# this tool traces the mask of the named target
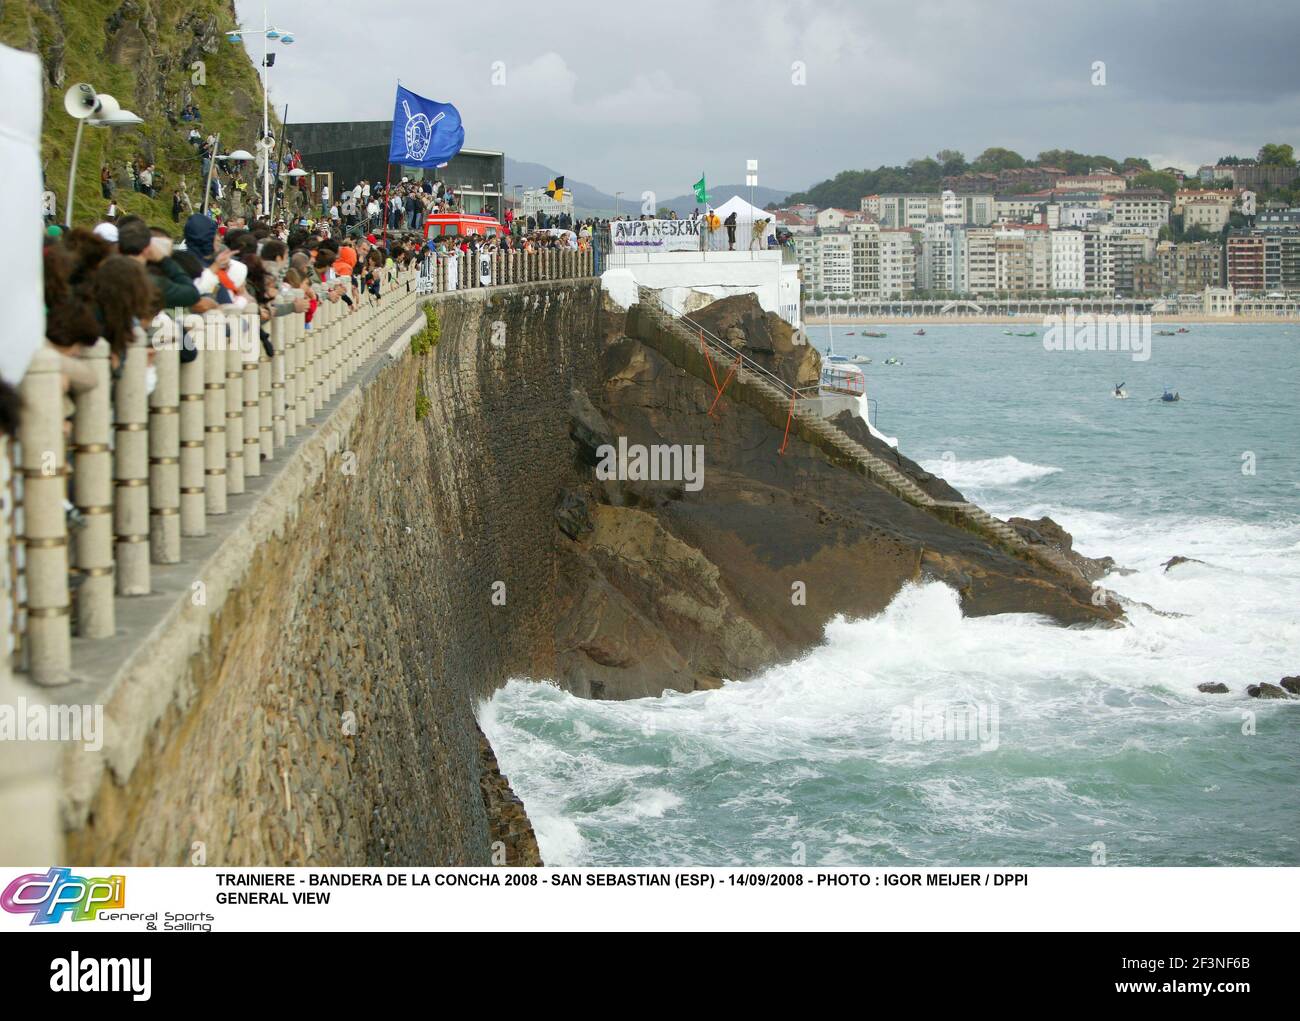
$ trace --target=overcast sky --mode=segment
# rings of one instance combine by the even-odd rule
[[[432,4],[422,0],[317,1],[268,0],[272,22],[295,32],[295,44],[279,47],[271,94],[278,109],[290,105],[290,122],[391,118],[395,79],[418,93],[459,107],[470,147],[502,149],[513,159],[543,163],[607,192],[681,194],[704,172],[717,184],[743,181],[746,158],[759,159],[761,185],[798,190],[843,170],[890,164],[956,147],[970,159],[988,145],[1006,146],[1028,157],[1054,147],[1191,167],[1229,153],[1251,156],[1264,141],[1300,143],[1300,83],[1294,47],[1300,35],[1300,5],[1293,0],[1237,3],[1147,0],[997,0],[846,2],[835,0],[674,0],[573,3],[543,0]],[[261,24],[261,0],[236,0],[246,25]],[[1105,85],[1092,85],[1094,61],[1105,62]],[[260,40],[246,40],[260,60]]]

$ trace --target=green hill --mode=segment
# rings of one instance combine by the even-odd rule
[[[195,148],[185,140],[191,125],[178,119],[183,106],[192,100],[202,114],[201,133],[221,133],[223,150],[242,148],[252,151],[261,128],[261,91],[257,70],[242,46],[228,42],[223,33],[237,24],[231,0],[189,0],[183,5],[170,0],[0,0],[0,42],[41,56],[46,97],[42,155],[47,187],[56,194],[62,221],[76,121],[63,110],[64,91],[74,83],[86,81],[144,119],[137,128],[85,128],[76,186],[76,222],[90,223],[101,217],[106,207],[100,188],[100,168],[107,162],[117,183],[116,200],[121,211],[137,213],[158,226],[171,222],[173,189],[182,185],[197,208],[201,203],[200,161]],[[139,157],[154,164],[160,173],[155,199],[133,190],[127,165]],[[204,83],[195,83],[194,63],[202,61]]]

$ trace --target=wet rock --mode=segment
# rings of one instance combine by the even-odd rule
[[[1257,685],[1251,685],[1247,687],[1246,692],[1250,697],[1264,699],[1287,699],[1290,697],[1284,689],[1276,685],[1267,682]]]
[[[1281,679],[1280,686],[1293,695],[1300,696],[1300,676],[1289,676]]]
[[[1045,516],[1038,519],[1015,517],[1008,519],[1008,523],[1028,542],[1034,545],[1044,545],[1058,552],[1073,566],[1080,571],[1086,581],[1093,582],[1111,572],[1116,567],[1112,557],[1090,558],[1073,551],[1073,536],[1050,517]]]
[[[1230,690],[1227,685],[1221,682],[1203,682],[1197,686],[1197,690],[1204,693],[1213,693],[1217,694],[1226,693]]]
[[[1196,559],[1178,555],[1173,557],[1162,565],[1167,573],[1173,568],[1186,563],[1204,564],[1206,562]]]
[[[592,531],[594,527],[591,517],[590,503],[584,494],[571,490],[566,490],[561,493],[555,512],[556,521],[563,532],[576,541],[580,540]]]
[[[604,418],[583,391],[575,389],[571,392],[570,409],[570,427],[569,434],[578,446],[584,463],[595,465],[599,459],[598,451],[601,446],[614,444],[614,436]]]

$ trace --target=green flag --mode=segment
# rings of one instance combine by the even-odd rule
[[[707,193],[705,177],[703,173],[701,177],[694,185],[695,198],[698,203],[707,204],[709,200]]]

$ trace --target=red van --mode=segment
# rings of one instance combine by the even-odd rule
[[[443,236],[467,236],[473,234],[488,237],[498,237],[507,233],[506,228],[493,217],[488,215],[453,212],[429,214],[426,218],[424,227],[426,239],[432,242]]]

